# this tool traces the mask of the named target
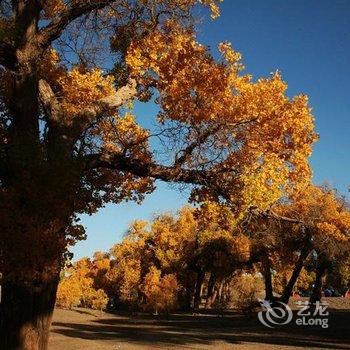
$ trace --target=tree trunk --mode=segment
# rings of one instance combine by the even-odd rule
[[[265,299],[269,301],[273,301],[274,300],[272,282],[271,269],[270,262],[267,256],[262,259],[263,271],[264,280],[265,286]]]
[[[40,284],[34,281],[18,283],[6,282],[2,285],[2,298],[0,306],[0,350],[46,350],[48,346],[49,333],[52,315],[55,303],[58,281],[58,277],[49,282],[45,282]]]
[[[220,301],[222,301],[222,294],[224,283],[224,281],[222,281],[219,286],[218,293],[219,302]]]
[[[189,275],[187,278],[185,291],[184,302],[184,308],[186,311],[190,311],[192,308],[193,287],[193,283],[191,283],[191,278],[190,280]]]
[[[218,295],[218,287],[216,287],[210,299],[209,304],[210,302],[210,307],[214,304]]]
[[[204,295],[203,294],[204,284],[203,280],[202,282],[200,292],[200,296]]]
[[[198,309],[200,305],[201,297],[202,286],[205,275],[205,272],[201,270],[200,269],[197,273],[197,277],[195,290],[194,301],[194,309]]]
[[[309,304],[315,304],[316,302],[321,300],[322,294],[322,287],[323,281],[322,281],[325,274],[326,270],[325,266],[321,266],[318,266],[316,272],[316,277],[314,287],[312,293],[312,294],[310,297]]]
[[[216,278],[214,273],[211,273],[208,283],[208,288],[206,300],[206,304],[205,306],[206,308],[210,308],[212,303],[212,298],[215,290]]]
[[[224,285],[224,292],[223,299],[225,303],[231,302],[230,301],[230,291],[229,284],[227,281]]]
[[[295,266],[291,277],[284,289],[281,298],[280,296],[280,301],[281,301],[286,304],[288,303],[293,290],[295,284],[297,280],[304,265],[304,263],[308,256],[310,252],[310,249],[309,249],[304,248],[301,252]]]

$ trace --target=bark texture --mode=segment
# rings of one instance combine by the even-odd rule
[[[28,281],[5,283],[2,287],[2,300],[0,306],[0,350],[46,350],[48,342],[51,320],[55,302],[58,281],[58,277],[50,282]]]

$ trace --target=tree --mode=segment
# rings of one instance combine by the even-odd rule
[[[285,210],[306,225],[311,236],[312,247],[317,257],[315,286],[313,294],[310,300],[313,302],[320,299],[322,284],[322,280],[327,270],[333,262],[345,256],[349,251],[350,235],[349,237],[350,227],[350,212],[347,204],[342,197],[339,196],[335,190],[326,186],[319,187],[310,185],[303,193],[296,198],[290,206],[286,206]]]
[[[212,202],[205,202],[195,213],[198,228],[195,235],[195,248],[189,260],[189,268],[196,272],[197,276],[195,285],[194,302],[194,308],[198,308],[200,304],[203,286],[207,272],[210,273],[210,289],[208,280],[207,307],[211,306],[219,295],[220,298],[225,280],[230,279],[236,270],[242,268],[244,264],[249,260],[250,254],[250,245],[249,238],[241,233],[238,227],[238,223],[237,212],[226,206],[219,205]]]
[[[344,295],[347,290],[350,286],[350,250],[348,250],[347,254],[345,254],[332,263],[331,273],[328,273],[326,277],[326,282],[328,286],[333,286],[336,292],[341,293],[339,294]]]
[[[275,299],[274,292],[274,285],[278,284],[273,275],[273,272],[279,272],[278,277],[284,276],[285,278],[291,267],[295,264],[295,268],[292,272],[287,285],[292,287],[288,295],[292,292],[293,287],[306,258],[309,254],[311,250],[310,238],[305,231],[305,228],[300,221],[291,217],[280,215],[270,209],[262,211],[255,207],[242,222],[242,226],[250,237],[251,243],[251,263],[255,265],[261,272],[264,278],[265,288],[265,299],[272,301]],[[275,203],[275,209],[279,207],[278,203]],[[281,198],[281,201],[286,201],[286,198]],[[286,203],[279,205],[283,208]]]
[[[106,279],[105,290],[120,306],[126,306],[130,309],[142,306],[144,291],[140,286],[144,285],[151,268],[156,269],[159,276],[175,276],[178,283],[182,286],[177,295],[180,306],[184,308],[198,307],[207,275],[211,273],[212,283],[212,289],[208,296],[213,303],[215,296],[214,290],[231,278],[236,269],[240,269],[249,260],[249,238],[239,233],[236,226],[232,226],[234,217],[229,209],[223,210],[220,206],[206,204],[199,209],[184,207],[175,215],[168,213],[158,215],[152,222],[136,221],[131,224],[122,242],[114,246],[111,250],[111,256],[110,267],[102,280]],[[101,264],[101,270],[95,270],[94,266],[88,276],[103,276],[105,269]],[[165,306],[165,299],[161,304]]]
[[[277,270],[275,276],[274,274],[273,283],[274,289],[277,293],[282,294],[287,284],[290,280],[293,271],[294,265],[283,266],[283,269]],[[293,287],[293,291],[298,292],[305,292],[310,290],[315,278],[315,273],[303,267],[294,286]]]
[[[135,220],[130,226],[128,231],[121,243],[114,245],[111,249],[111,257],[110,268],[106,275],[107,283],[107,292],[113,301],[125,304],[132,310],[138,306],[140,294],[139,288],[146,273],[147,273],[151,263],[151,259],[147,244],[149,235],[148,228],[148,222]]]
[[[145,277],[143,284],[141,285],[141,289],[144,294],[146,298],[146,302],[145,307],[153,309],[156,314],[158,314],[158,311],[170,311],[176,305],[177,301],[177,292],[179,291],[180,287],[175,276],[172,274],[168,274],[162,277],[161,276],[161,271],[156,268],[157,267],[151,266],[149,271]]]
[[[275,267],[277,271],[285,272],[290,276],[285,283],[281,297],[281,301],[287,303],[304,265],[311,252],[315,252],[317,259],[315,285],[312,302],[320,298],[322,283],[322,279],[332,263],[339,259],[345,259],[349,251],[350,213],[348,206],[344,199],[338,196],[335,190],[327,187],[320,187],[309,184],[302,192],[296,193],[287,201],[272,210],[257,214],[259,218],[251,230],[255,231],[256,245],[259,249],[263,248],[263,254],[272,254],[273,258],[270,262],[271,268]],[[266,223],[264,228],[261,224],[261,220]],[[262,236],[265,244],[260,244]]]
[[[59,283],[57,293],[56,304],[61,307],[70,309],[75,306],[78,306],[80,302],[81,296],[81,289],[76,279],[66,278],[65,278]]]
[[[116,1],[6,0],[0,2],[0,72],[1,76],[0,101],[0,267],[2,274],[3,299],[0,308],[0,342],[8,349],[45,349],[60,271],[67,255],[67,247],[86,235],[77,218],[80,213],[92,214],[108,202],[118,203],[125,199],[140,200],[153,190],[155,179],[195,184],[193,199],[231,200],[235,205],[247,206],[276,198],[282,187],[291,187],[295,179],[305,180],[310,174],[307,160],[314,140],[313,119],[305,96],[301,95],[289,100],[285,93],[286,86],[279,73],[254,82],[250,76],[242,73],[241,57],[226,42],[219,46],[223,59],[216,62],[205,47],[196,42],[191,12],[196,0]],[[142,128],[127,107],[132,100],[148,101],[153,92],[161,111],[157,117],[158,129],[154,132]],[[166,160],[162,161],[149,141],[150,137],[158,137],[167,152]],[[198,2],[211,8],[213,18],[218,15],[217,0],[199,0]],[[111,60],[115,61],[108,72],[101,69]],[[102,63],[105,51],[109,57]]]
[[[71,308],[74,306],[79,306],[101,310],[106,307],[108,300],[107,295],[103,289],[99,288],[100,277],[101,273],[105,272],[105,267],[98,258],[102,258],[101,253],[96,251],[94,260],[92,263],[89,258],[84,258],[75,263],[73,266],[64,270],[64,276],[58,286],[56,304],[62,307]],[[102,260],[106,260],[104,256]],[[99,264],[95,265],[97,261]]]
[[[101,311],[107,306],[108,300],[107,294],[102,289],[98,289],[94,294],[92,299],[91,308],[96,310],[100,310]]]

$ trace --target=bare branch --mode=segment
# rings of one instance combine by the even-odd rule
[[[185,148],[178,152],[183,154],[179,157],[176,157],[175,162],[176,165],[181,165],[186,162],[191,155],[192,155],[196,148],[202,146],[209,138],[213,136],[222,129],[224,130],[228,128],[236,128],[243,125],[247,124],[252,123],[258,119],[253,117],[253,119],[241,121],[233,124],[218,124],[210,128],[210,127],[202,133],[199,132],[199,134],[196,140]],[[210,150],[213,147],[209,147]]]
[[[78,18],[87,14],[91,13],[92,11],[101,9],[107,6],[113,2],[113,0],[87,0],[85,1],[80,1],[71,7],[66,11],[56,18],[52,20],[50,24],[42,29],[39,33],[38,42],[41,48],[45,50],[53,41],[57,39],[69,24]]]
[[[175,163],[176,165],[180,165],[184,163],[191,155],[195,149],[197,147],[206,141],[209,137],[217,132],[221,127],[221,125],[219,124],[212,128],[210,128],[205,132],[198,137],[196,141],[189,145],[183,150],[182,149],[182,154],[180,157],[176,158]]]

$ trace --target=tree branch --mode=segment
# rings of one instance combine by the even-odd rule
[[[39,79],[39,98],[47,115],[49,119],[54,119],[54,120],[59,118],[60,108],[58,100],[57,100],[53,91],[51,87],[47,81],[43,79]]]
[[[112,95],[103,98],[92,103],[84,109],[80,111],[79,116],[76,117],[77,123],[83,122],[89,122],[93,119],[100,115],[104,114],[113,109],[117,109],[129,101],[137,95],[137,84],[134,79],[130,79],[127,85],[120,88]],[[39,80],[39,93],[40,99],[42,103],[46,110],[50,111],[51,114],[56,113],[56,114],[61,113],[59,103],[56,98],[54,93],[48,82],[43,79]]]
[[[69,24],[78,18],[91,12],[95,10],[101,9],[105,7],[113,2],[113,0],[86,0],[84,1],[80,1],[63,13],[58,17],[52,20],[49,25],[41,29],[38,38],[38,42],[41,48],[45,50],[56,39],[57,39]]]
[[[223,126],[219,124],[212,128],[210,128],[205,132],[198,137],[196,141],[191,144],[190,144],[184,149],[180,151],[183,154],[179,157],[176,157],[175,161],[175,165],[180,165],[184,163],[192,154],[196,147],[197,147],[205,142],[209,137],[217,132],[217,131]]]
[[[87,171],[95,169],[107,169],[124,172],[127,172],[141,178],[147,178],[147,177],[168,182],[183,183],[208,187],[212,193],[228,201],[230,200],[229,194],[225,191],[224,187],[217,183],[217,173],[206,170],[184,169],[178,166],[168,166],[155,163],[151,161],[147,162],[126,156],[122,153],[110,155],[92,154],[84,156],[84,167],[83,171]]]
[[[149,177],[165,181],[166,182],[180,182],[199,185],[209,185],[212,181],[212,176],[208,171],[204,171],[185,169],[179,167],[162,165],[151,162],[146,162],[119,154],[114,154],[110,156],[104,156],[100,154],[91,154],[86,156],[85,157],[85,170],[87,171],[92,169],[103,168],[120,171],[128,172],[142,178]]]
[[[252,207],[249,211],[252,215],[259,216],[263,218],[273,219],[276,220],[292,223],[300,224],[305,227],[307,226],[303,221],[296,219],[283,216],[276,213],[270,209],[264,210],[260,210],[260,209],[256,207]]]
[[[137,85],[136,80],[130,78],[128,84],[118,89],[115,94],[106,97],[96,101],[88,106],[79,113],[84,119],[87,117],[92,119],[102,114],[107,112],[112,109],[116,109],[120,107],[129,101],[137,95]]]
[[[128,84],[118,90],[112,95],[101,99],[94,102],[81,111],[78,116],[71,118],[67,118],[49,83],[42,78],[39,82],[39,94],[40,100],[48,120],[49,129],[48,136],[50,145],[53,145],[52,150],[59,152],[64,147],[69,152],[76,141],[92,123],[105,114],[109,113],[113,109],[119,108],[131,99],[137,94],[136,81],[131,79]]]

